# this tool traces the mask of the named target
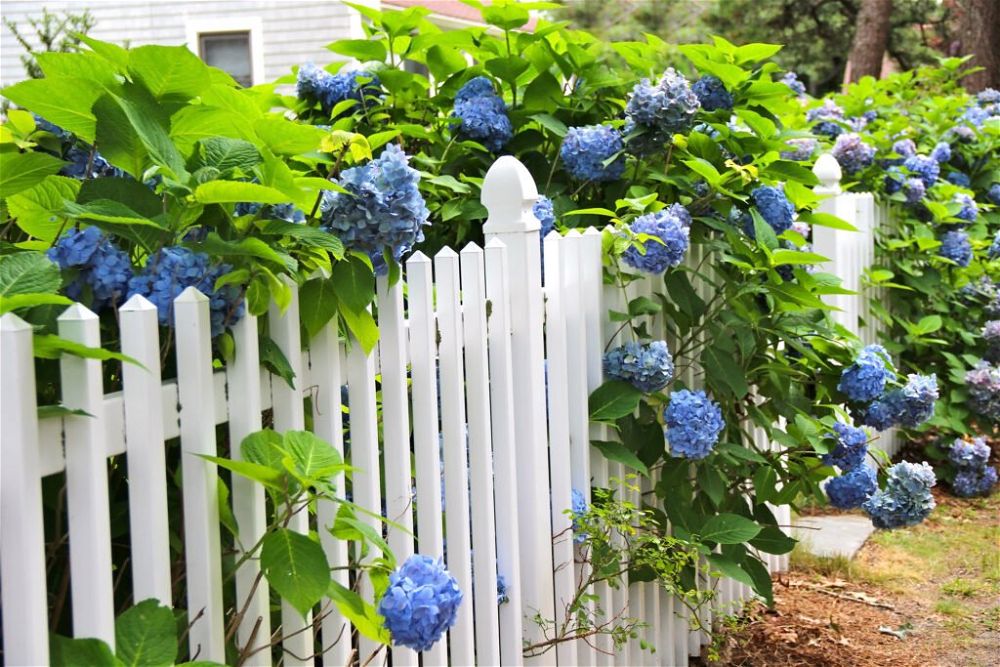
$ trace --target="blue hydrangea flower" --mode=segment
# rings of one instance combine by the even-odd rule
[[[988,250],[988,255],[989,259],[995,259],[1000,258],[1000,230],[998,230],[993,239],[991,245]]]
[[[663,415],[666,426],[665,435],[671,456],[688,458],[694,460],[703,459],[711,453],[725,425],[720,407],[701,390],[693,392],[685,389],[671,393],[669,404],[664,410]]]
[[[961,208],[955,216],[968,222],[975,222],[978,215],[978,207],[974,199],[969,195],[962,193],[956,193],[952,201],[961,205]]]
[[[509,587],[503,574],[497,574],[497,602],[498,606],[509,602]]]
[[[653,341],[647,344],[631,341],[609,351],[604,355],[603,364],[605,374],[610,378],[628,382],[641,391],[648,393],[659,391],[665,387],[673,377],[674,369],[673,359],[665,341]]]
[[[975,138],[975,132],[970,127],[963,125],[955,126],[949,129],[949,133],[954,135],[961,143],[971,143]]]
[[[987,352],[986,357],[992,361],[1000,361],[1000,320],[989,320],[984,326],[982,330],[982,336],[987,346]]]
[[[971,181],[968,175],[959,171],[952,171],[947,174],[946,179],[949,182],[960,187],[967,188],[971,187]]]
[[[845,394],[851,401],[866,402],[874,400],[883,394],[887,383],[895,380],[895,374],[891,367],[888,353],[882,345],[872,344],[863,348],[853,363],[842,371],[841,378],[837,389]]]
[[[783,188],[779,186],[759,186],[751,192],[751,197],[757,209],[763,218],[774,231],[779,235],[791,227],[796,212],[794,207],[785,195]]]
[[[417,243],[423,240],[423,227],[428,224],[429,211],[418,189],[420,173],[409,166],[406,154],[397,145],[389,144],[380,156],[364,165],[344,170],[339,182],[350,194],[326,192],[321,207],[323,226],[340,238],[348,249],[364,252],[369,255],[378,274],[384,275],[389,270],[383,254],[387,249],[397,262]]]
[[[299,68],[297,79],[297,97],[311,105],[319,104],[325,114],[329,114],[338,103],[351,99],[361,102],[365,97],[377,95],[380,84],[377,75],[364,71],[342,71],[333,75],[312,63],[306,63]]]
[[[903,461],[889,468],[886,488],[873,493],[862,506],[871,518],[873,525],[878,528],[887,529],[916,525],[924,520],[936,505],[930,490],[936,483],[934,472],[927,463],[915,464]]]
[[[378,605],[378,613],[385,618],[384,625],[391,632],[393,644],[410,648],[416,651],[425,651],[431,648],[455,622],[463,596],[456,580],[445,568],[442,561],[418,554],[409,557],[404,564],[390,575],[390,584]]]
[[[915,428],[933,416],[935,402],[939,396],[936,375],[929,375],[909,374],[907,383],[900,391],[899,403],[901,407],[898,422],[905,427]]]
[[[987,465],[991,452],[990,448],[983,437],[978,437],[969,442],[960,438],[955,440],[949,451],[949,459],[958,469],[978,469]]]
[[[580,127],[571,127],[567,132],[560,150],[560,157],[572,177],[581,181],[614,181],[620,179],[625,169],[625,161],[622,152],[624,147],[620,131],[604,124]],[[619,157],[607,163],[615,154]]]
[[[980,469],[972,470],[963,470],[956,474],[952,487],[955,494],[961,497],[988,496],[997,482],[998,478],[996,468],[985,466]]]
[[[1000,421],[1000,366],[990,365],[986,360],[980,360],[965,376],[965,381],[969,396],[969,406],[978,414],[995,421]]]
[[[863,116],[854,116],[846,119],[846,122],[852,131],[856,132],[860,132],[866,128],[870,121],[869,117]]]
[[[461,136],[479,142],[493,152],[499,152],[513,136],[513,128],[507,113],[507,106],[496,92],[491,80],[483,76],[472,78],[456,94],[455,104],[452,116],[460,120],[458,132]]]
[[[263,207],[264,211],[260,218],[271,220],[282,220],[288,222],[299,224],[306,222],[306,215],[303,211],[292,204],[288,203],[284,204],[264,205],[254,202],[239,202],[234,207],[234,214],[238,216],[249,215],[255,215],[260,212]]]
[[[555,215],[552,202],[548,197],[541,195],[532,208],[532,212],[539,221],[541,225],[540,230],[540,235],[542,239],[555,229]]]
[[[716,77],[709,75],[705,75],[693,84],[691,88],[698,99],[703,109],[707,111],[714,111],[720,109],[731,110],[733,106],[733,100],[732,96],[721,81]]]
[[[814,134],[828,137],[830,139],[835,139],[846,131],[838,123],[831,121],[820,121],[813,126],[812,130]]]
[[[628,265],[646,273],[657,274],[679,265],[684,257],[689,245],[689,228],[680,217],[673,213],[668,208],[654,213],[646,214],[635,219],[628,227],[633,234],[646,234],[657,238],[645,240],[629,246],[623,254],[622,259]]]
[[[73,135],[69,132],[61,127],[56,125],[36,114],[33,114],[36,130],[50,133],[57,137],[63,143],[69,142],[73,139]]]
[[[929,157],[921,155],[915,155],[906,159],[903,166],[913,174],[919,177],[928,189],[936,182],[940,172],[940,168],[937,161]]]
[[[947,163],[951,158],[951,146],[946,142],[938,142],[932,150],[930,156],[934,160],[941,164]]]
[[[106,306],[120,303],[127,291],[129,280],[132,276],[132,267],[128,255],[116,246],[96,226],[83,229],[70,229],[63,233],[46,255],[62,269],[75,271],[74,277],[64,290],[67,296],[76,301],[83,301],[87,287],[91,297],[90,307],[96,311]]]
[[[996,90],[991,87],[988,87],[978,93],[976,97],[977,103],[981,106],[996,104],[1000,103],[1000,91]]]
[[[906,178],[901,169],[897,166],[890,166],[887,170],[884,179],[884,186],[887,194],[894,194],[903,188],[903,184]],[[913,179],[919,181],[922,188],[923,183],[917,179]]]
[[[987,198],[996,206],[1000,206],[1000,183],[992,183],[987,193]]]
[[[917,148],[912,139],[905,138],[895,141],[892,148],[893,152],[905,158],[916,155]]]
[[[215,283],[218,278],[232,269],[226,264],[213,264],[210,256],[181,247],[167,247],[148,257],[144,269],[129,280],[129,295],[140,294],[150,300],[157,307],[159,323],[163,326],[173,326],[173,301],[188,287],[193,286],[209,298],[212,337],[215,337],[242,317],[244,304],[241,292],[234,285],[227,285],[216,291]]]
[[[843,471],[848,471],[858,467],[863,463],[867,455],[867,448],[868,434],[864,429],[841,422],[834,423],[836,445],[830,452],[822,457],[823,463],[828,466],[836,466]]]
[[[902,409],[899,390],[894,390],[877,399],[861,410],[860,421],[865,425],[881,431],[897,425]]]
[[[938,251],[939,255],[954,262],[961,267],[965,267],[970,264],[973,254],[971,245],[968,234],[963,230],[951,230],[943,233],[940,238],[941,245]]]
[[[798,78],[796,72],[786,72],[780,81],[787,86],[799,97],[804,97],[806,93],[806,86]]]
[[[990,119],[991,115],[988,111],[980,107],[972,106],[967,109],[962,115],[960,120],[964,121],[976,128],[981,128],[984,123]]]
[[[877,489],[876,475],[874,470],[866,465],[860,465],[839,476],[829,479],[826,484],[825,491],[832,506],[841,509],[852,509],[860,507]]]
[[[571,511],[574,535],[574,541],[578,543],[584,542],[587,538],[588,534],[582,530],[583,526],[582,519],[587,513],[589,509],[585,496],[582,492],[574,488],[571,493]]]
[[[874,163],[875,148],[864,142],[858,134],[850,133],[837,135],[831,153],[837,160],[842,169],[848,174],[853,174],[860,171]]]
[[[805,119],[809,122],[813,122],[819,120],[842,120],[844,117],[844,110],[831,99],[825,99],[820,105],[807,111]]]
[[[906,179],[903,185],[903,189],[907,204],[914,205],[920,202],[924,197],[926,193],[926,188],[923,181],[920,178],[912,177]]]
[[[107,177],[114,177],[121,178],[125,176],[125,172],[113,166],[95,150],[85,144],[73,145],[63,157],[68,163],[59,170],[60,175],[79,180],[86,180]]]
[[[625,112],[627,120],[631,122],[630,129],[645,129],[653,135],[655,142],[661,144],[669,139],[673,134],[683,132],[691,128],[700,105],[698,98],[692,90],[686,78],[669,67],[654,86],[648,79],[642,79],[629,94]]]
[[[796,138],[790,139],[785,142],[788,146],[792,147],[792,150],[781,152],[781,159],[797,161],[808,161],[816,151],[818,144],[816,138],[809,137],[807,138]]]

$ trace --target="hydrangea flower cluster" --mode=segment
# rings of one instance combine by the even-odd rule
[[[863,428],[857,427],[842,422],[838,422],[834,425],[836,444],[833,449],[822,457],[823,463],[829,466],[835,466],[844,471],[850,471],[862,465],[867,455],[867,449],[868,434]]]
[[[432,647],[456,621],[458,608],[462,601],[463,595],[456,580],[445,568],[442,561],[418,554],[409,557],[404,564],[390,575],[390,584],[378,605],[378,613],[385,618],[384,625],[391,632],[393,644],[407,647],[417,651],[426,651]]]
[[[982,330],[982,336],[986,344],[986,350],[985,357],[992,362],[1000,362],[1000,320],[991,320],[986,322]]]
[[[713,449],[725,425],[720,407],[701,390],[692,392],[685,389],[672,393],[668,404],[663,413],[664,421],[666,425],[665,435],[672,457],[681,457],[697,460],[705,458]]]
[[[645,393],[660,391],[672,380],[674,371],[674,363],[666,342],[662,341],[653,341],[646,344],[631,341],[609,351],[604,355],[603,364],[605,374],[611,378],[627,382]]]
[[[991,452],[989,447],[983,437],[978,437],[969,442],[960,438],[955,440],[949,451],[949,459],[958,469],[974,469],[986,466],[989,460]]]
[[[129,280],[132,276],[132,267],[128,255],[113,244],[109,238],[96,227],[88,227],[82,230],[74,228],[63,233],[47,253],[48,257],[62,269],[75,271],[74,277],[65,288],[66,295],[77,302],[83,300],[85,291],[89,287],[91,298],[91,308],[96,311],[106,306],[119,303],[127,291]]]
[[[939,396],[936,375],[927,375],[909,374],[907,383],[901,388],[894,389],[879,397],[862,410],[862,423],[882,431],[895,425],[913,428],[928,420],[934,414],[934,404]]]
[[[577,489],[573,488],[571,492],[571,512],[575,543],[582,543],[587,539],[588,534],[582,530],[582,519],[587,513],[589,508],[583,493]]]
[[[884,393],[887,382],[895,381],[896,375],[888,362],[889,358],[888,353],[881,345],[874,344],[864,347],[853,363],[842,371],[841,378],[837,389],[842,392],[852,401],[864,402],[873,401]]]
[[[888,471],[888,480],[885,488],[874,492],[862,506],[869,515],[875,527],[885,529],[916,525],[924,520],[936,505],[930,490],[936,483],[934,472],[927,463],[916,464],[903,461],[890,467]]]
[[[498,606],[509,602],[509,587],[505,578],[502,574],[497,574],[497,602]]]
[[[637,129],[645,129],[653,134],[655,142],[661,144],[669,139],[673,134],[686,131],[693,125],[695,115],[700,107],[699,99],[692,90],[687,79],[672,68],[668,68],[654,86],[648,79],[642,79],[633,89],[628,98],[625,111],[627,132]]]
[[[932,150],[929,156],[940,164],[942,164],[949,162],[951,158],[951,146],[946,142],[938,142]]]
[[[211,321],[211,336],[215,337],[242,317],[244,306],[242,295],[235,286],[227,285],[216,291],[215,283],[218,278],[232,269],[226,264],[212,265],[212,259],[207,255],[178,246],[164,248],[148,257],[144,269],[129,281],[129,295],[141,294],[156,305],[161,326],[173,326],[173,301],[188,287],[193,286],[209,298]]]
[[[806,92],[806,86],[798,78],[796,72],[786,72],[780,81],[787,86],[799,97],[805,96]]]
[[[635,219],[628,227],[633,234],[646,234],[657,238],[642,241],[637,244],[630,245],[623,254],[622,259],[626,264],[641,271],[652,274],[662,273],[668,268],[676,267],[682,262],[689,245],[689,225],[670,207],[657,212],[643,215]]]
[[[496,92],[492,81],[485,76],[478,76],[467,82],[456,94],[454,110],[452,116],[460,120],[458,132],[461,136],[479,142],[493,152],[499,152],[513,136],[513,128],[507,113],[507,106]]]
[[[952,487],[956,495],[963,497],[984,496],[988,495],[997,483],[998,477],[996,469],[991,466],[986,466],[979,470],[963,470],[957,473],[953,482]]]
[[[725,87],[721,80],[714,76],[706,75],[701,78],[693,84],[691,88],[698,100],[704,110],[709,111],[714,111],[720,109],[731,110],[733,106],[733,97]]]
[[[988,250],[988,255],[989,259],[995,259],[1000,258],[1000,230],[998,230],[993,239],[991,245]]]
[[[996,206],[1000,206],[1000,183],[992,183],[987,193],[987,196],[991,203],[992,203]]]
[[[321,207],[323,226],[340,238],[347,248],[369,254],[378,275],[384,275],[389,270],[383,254],[388,249],[397,262],[417,243],[423,240],[423,226],[428,224],[429,212],[417,186],[420,176],[418,171],[408,166],[408,157],[397,145],[389,144],[377,159],[360,166],[344,170],[339,182],[350,194],[325,192]]]
[[[939,255],[954,262],[961,267],[965,267],[969,265],[973,257],[973,253],[968,233],[963,230],[951,230],[943,233],[940,238],[941,245],[938,251]]]
[[[834,139],[844,132],[844,130],[839,123],[834,121],[843,121],[844,117],[844,112],[842,108],[830,99],[826,99],[821,106],[808,110],[805,118],[811,123],[816,123],[812,129],[814,133]]]
[[[862,140],[860,136],[854,133],[838,134],[831,153],[845,172],[852,175],[873,164],[876,150]]]
[[[940,171],[940,167],[937,161],[929,157],[922,155],[913,155],[905,160],[903,166],[910,172],[921,179],[926,187],[929,188],[937,181]]]
[[[912,177],[906,179],[903,188],[907,204],[911,205],[915,205],[923,199],[926,193],[926,188],[923,181],[920,178]]]
[[[551,232],[555,229],[555,215],[552,201],[548,197],[541,195],[533,206],[531,210],[540,223],[540,237],[543,239]]]
[[[818,143],[815,138],[810,137],[806,138],[797,138],[789,139],[784,143],[793,149],[786,151],[782,151],[781,154],[782,159],[796,161],[808,161],[816,151]]]
[[[961,208],[955,215],[959,218],[968,222],[975,222],[978,216],[978,207],[974,199],[970,196],[964,193],[957,193],[953,198],[953,202],[960,204]]]
[[[791,227],[795,214],[795,208],[787,198],[781,186],[761,186],[754,189],[751,193],[751,197],[757,209],[763,218],[772,228],[776,234],[780,234]]]
[[[912,139],[906,138],[895,141],[892,148],[893,152],[905,158],[911,157],[916,155],[917,148]]]
[[[616,129],[605,125],[594,125],[569,128],[560,150],[560,157],[572,177],[578,180],[600,182],[620,180],[625,168],[625,161],[622,153],[624,146],[620,132]],[[619,156],[608,163],[615,155]]]
[[[115,177],[120,178],[125,176],[125,172],[113,166],[98,152],[85,144],[79,144],[71,147],[62,158],[69,162],[58,171],[60,175],[79,180],[87,180],[105,177]]]
[[[877,489],[876,475],[874,470],[866,465],[862,464],[841,475],[829,479],[826,484],[825,490],[831,505],[839,509],[853,509],[861,506]]]
[[[281,220],[292,223],[300,224],[306,222],[306,215],[302,210],[290,203],[283,204],[265,205],[254,202],[239,202],[234,207],[234,214],[238,216],[249,215],[257,215],[263,208],[262,218],[270,220]]]
[[[969,394],[969,405],[976,412],[986,418],[996,421],[1000,420],[1000,366],[991,365],[985,360],[980,360],[965,376],[965,381]]]
[[[951,171],[945,177],[948,182],[963,188],[969,188],[971,185],[971,179],[965,173],[958,171]]]
[[[312,63],[306,63],[299,68],[297,79],[297,97],[310,104],[319,104],[325,114],[329,114],[338,103],[350,99],[362,102],[365,96],[377,95],[380,84],[377,75],[364,71],[341,71],[334,75]]]

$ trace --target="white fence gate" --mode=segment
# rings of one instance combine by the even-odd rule
[[[123,391],[104,395],[100,361],[67,356],[60,361],[63,404],[91,415],[37,418],[31,328],[11,313],[0,319],[2,415],[2,585],[4,657],[7,665],[43,665],[49,660],[41,478],[66,471],[73,634],[115,644],[107,460],[127,453],[133,600],[155,597],[168,607],[173,601],[168,529],[165,441],[179,437],[182,454],[184,541],[190,655],[225,663],[222,562],[216,466],[194,454],[217,454],[216,426],[226,425],[231,444],[262,427],[262,411],[271,410],[276,431],[305,427],[304,398],[310,396],[314,431],[344,453],[341,387],[347,385],[354,503],[380,514],[384,495],[386,517],[420,537],[390,527],[387,540],[400,562],[415,551],[437,557],[447,551],[447,565],[465,594],[457,622],[443,640],[421,656],[405,648],[391,648],[392,665],[612,665],[685,665],[709,638],[692,630],[685,607],[651,583],[619,589],[597,586],[602,608],[611,616],[623,610],[649,623],[623,655],[613,655],[609,636],[596,638],[597,651],[579,639],[535,659],[522,659],[522,645],[542,639],[533,615],[555,618],[575,590],[569,509],[573,487],[583,492],[626,474],[588,444],[604,430],[588,421],[587,396],[601,383],[603,346],[614,329],[606,310],[624,310],[621,293],[602,287],[601,231],[553,233],[544,240],[545,287],[541,277],[539,223],[530,211],[538,192],[526,168],[513,157],[501,157],[485,177],[482,200],[489,211],[485,248],[444,249],[432,259],[416,252],[405,264],[405,280],[391,287],[378,280],[377,309],[381,340],[371,355],[341,338],[332,322],[302,349],[297,290],[286,312],[269,311],[269,332],[296,372],[294,388],[260,367],[256,318],[246,315],[235,327],[236,358],[223,369],[212,369],[208,299],[191,287],[175,301],[176,379],[162,382],[156,307],[138,295],[119,308],[122,351],[145,366],[123,365]],[[318,650],[323,665],[347,665],[354,651],[365,657],[375,646],[351,636],[348,622],[326,600],[315,611],[325,616],[310,630],[289,603],[283,605],[284,665],[311,665]],[[252,599],[236,637],[267,645],[272,631],[266,582],[252,589],[260,565],[251,558],[239,568],[233,584],[237,601]],[[234,475],[230,501],[244,544],[254,544],[267,525],[263,488]],[[91,346],[100,346],[98,317],[81,305],[73,305],[58,319],[61,336]],[[703,619],[732,610],[752,594],[742,583],[708,578],[702,571],[701,585],[717,587],[717,597]],[[347,564],[346,545],[318,530],[331,566]],[[496,605],[497,575],[509,582],[509,603]],[[630,287],[648,295],[664,287],[652,278]],[[291,528],[305,533],[317,527],[301,512]],[[315,522],[331,525],[334,507],[321,506]],[[786,557],[763,556],[772,571],[787,566]],[[256,653],[251,664],[270,664],[270,651]],[[376,400],[376,374],[381,386],[381,423]],[[640,639],[657,648],[655,653],[640,650]]]

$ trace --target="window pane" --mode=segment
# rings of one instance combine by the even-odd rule
[[[245,86],[252,86],[252,61],[249,32],[235,32],[237,33],[200,34],[200,54],[203,60],[208,64],[223,70],[230,74],[236,81]]]

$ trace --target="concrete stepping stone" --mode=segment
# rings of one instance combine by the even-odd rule
[[[792,531],[792,536],[800,541],[802,548],[816,556],[829,558],[841,556],[851,559],[857,553],[874,530],[873,526],[869,518],[855,515],[802,516],[795,520]]]

